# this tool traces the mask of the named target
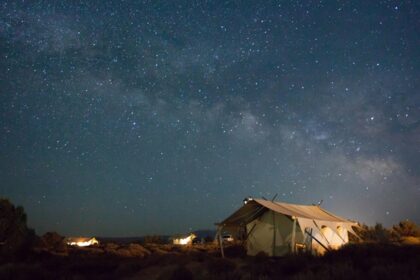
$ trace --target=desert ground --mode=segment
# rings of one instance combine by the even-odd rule
[[[323,256],[301,255],[292,255],[279,258],[270,258],[263,255],[252,257],[246,256],[243,247],[235,243],[226,247],[226,258],[221,258],[219,248],[213,243],[188,246],[177,246],[165,244],[145,244],[141,245],[137,243],[125,244],[107,243],[85,248],[72,247],[56,243],[37,249],[20,261],[10,262],[4,262],[0,266],[0,279],[7,279],[160,279],[306,279],[417,279],[420,272],[420,246],[416,245],[392,244],[351,244],[339,250],[330,252]]]

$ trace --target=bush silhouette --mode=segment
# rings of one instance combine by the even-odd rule
[[[420,237],[420,229],[415,223],[408,220],[404,220],[395,225],[390,229],[383,227],[383,225],[379,223],[373,226],[368,226],[364,224],[360,225],[360,227],[354,228],[356,232],[363,242],[388,243],[393,242],[397,242],[407,237]],[[358,243],[359,241],[351,235],[351,241]]]
[[[408,220],[403,220],[405,221],[402,221],[396,225],[393,226],[393,230],[400,238],[403,237],[407,237],[411,236],[416,237],[420,237],[420,230],[418,226],[415,223]]]
[[[356,228],[355,230],[358,235],[363,241],[368,242],[388,243],[393,241],[393,236],[392,231],[384,227],[381,223],[378,223],[374,226],[370,227],[366,225],[362,224],[360,228]]]
[[[175,268],[168,271],[164,271],[158,278],[158,280],[191,280],[193,279],[193,275],[185,266],[181,265],[177,265]]]
[[[16,259],[25,255],[30,250],[35,238],[35,232],[27,227],[27,217],[22,206],[16,207],[8,200],[0,197],[0,261]]]
[[[46,249],[57,252],[67,252],[67,246],[65,242],[65,238],[57,233],[55,232],[46,232],[41,238],[42,244]]]

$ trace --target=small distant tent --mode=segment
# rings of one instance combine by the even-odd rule
[[[66,243],[71,246],[86,247],[99,244],[99,241],[94,237],[70,237],[66,238]]]
[[[192,244],[194,239],[197,237],[194,233],[190,233],[189,235],[180,235],[174,236],[171,238],[174,245],[190,245]]]
[[[244,200],[244,205],[231,215],[221,222],[216,224],[218,226],[217,237],[221,246],[222,256],[223,254],[223,241],[221,236],[223,231],[229,231],[245,242],[248,255],[254,256],[261,252],[271,256],[280,256],[302,250],[310,251],[318,254],[322,254],[327,250],[339,248],[348,242],[348,231],[356,235],[351,226],[358,226],[355,222],[339,217],[329,212],[317,205],[301,205],[277,202],[260,199],[249,199]]]

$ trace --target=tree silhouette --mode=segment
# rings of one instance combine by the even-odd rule
[[[35,238],[35,232],[27,227],[27,217],[23,208],[19,206],[15,207],[8,199],[0,198],[0,260],[8,260],[23,256],[30,248]]]

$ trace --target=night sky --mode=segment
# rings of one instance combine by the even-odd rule
[[[323,200],[323,207],[342,216],[370,224],[381,222],[388,226],[406,218],[420,222],[420,1],[363,1],[225,1],[60,1],[1,1],[0,11],[0,195],[25,208],[31,225],[39,234],[53,230],[65,235],[134,236],[148,234],[169,234],[209,228],[240,207],[245,196],[272,198],[276,194],[279,201],[308,204]]]

